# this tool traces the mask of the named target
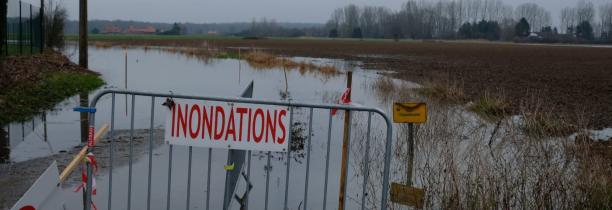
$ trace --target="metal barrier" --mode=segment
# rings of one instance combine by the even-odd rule
[[[384,166],[382,175],[380,209],[387,209],[387,201],[389,189],[389,176],[392,146],[392,124],[388,116],[382,111],[376,108],[342,105],[333,105],[260,100],[237,97],[233,98],[198,96],[142,92],[123,90],[104,90],[97,94],[93,99],[89,108],[90,134],[94,132],[96,105],[102,96],[110,94],[112,99],[111,111],[110,142],[109,186],[108,207],[112,208],[113,166],[113,151],[115,124],[114,119],[116,95],[122,95],[131,96],[130,137],[129,170],[127,192],[127,209],[131,209],[132,165],[133,152],[132,145],[134,138],[134,108],[135,97],[151,97],[151,111],[149,137],[149,149],[147,200],[147,209],[151,209],[151,169],[153,164],[152,157],[153,148],[151,142],[153,138],[154,122],[154,106],[157,98],[186,99],[247,104],[283,106],[289,109],[289,121],[293,122],[294,108],[305,108],[309,110],[308,135],[305,144],[306,166],[304,201],[304,209],[306,209],[308,194],[312,129],[313,117],[313,110],[318,109],[329,110],[326,156],[325,161],[325,186],[323,194],[323,209],[326,208],[327,190],[329,171],[330,147],[332,128],[332,109],[351,111],[348,116],[350,122],[353,112],[367,112],[367,121],[366,154],[364,158],[365,168],[368,169],[369,156],[370,134],[372,114],[380,115],[386,124],[386,141],[384,147]],[[287,209],[287,200],[289,193],[291,160],[290,156],[292,152],[290,148],[287,153],[286,173],[284,193],[284,209]],[[168,182],[166,209],[171,209],[170,205],[172,166],[172,156],[173,145],[169,145]],[[90,210],[92,206],[92,181],[88,178],[84,192],[84,209]],[[208,173],[206,183],[206,204],[205,209],[209,209],[210,191],[211,153],[213,149],[208,148]],[[189,152],[187,190],[187,208],[189,210],[192,161],[192,148],[189,146]],[[265,209],[268,208],[270,177],[270,170],[266,170],[265,203]],[[245,177],[248,183],[251,170],[251,151],[248,151]],[[369,173],[365,169],[362,190],[365,195]],[[234,194],[234,189],[229,189],[226,181],[224,195],[226,199]],[[92,166],[87,162],[87,178],[92,176]],[[248,191],[243,198],[247,200],[246,205],[240,209],[248,209]],[[365,209],[365,196],[361,197],[361,209]],[[266,167],[270,167],[270,152],[267,152],[267,163]],[[290,146],[292,139],[291,132],[289,132],[288,142]],[[289,131],[292,131],[293,124],[289,123]],[[346,200],[347,194],[343,195],[342,200]],[[89,147],[89,152],[93,151],[94,147]],[[226,200],[223,207],[227,210]],[[347,202],[342,202],[345,206]]]

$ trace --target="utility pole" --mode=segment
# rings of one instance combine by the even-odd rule
[[[40,53],[43,53],[44,49],[44,26],[45,22],[44,5],[44,0],[40,0],[39,17],[40,15],[39,21],[40,19],[39,27],[40,25],[40,32],[39,36],[40,46]]]
[[[345,204],[346,182],[348,160],[350,131],[350,111],[346,109],[344,117],[343,139],[342,150],[342,156],[340,181],[340,185],[338,209],[340,210],[344,210]],[[351,89],[346,96],[350,102],[352,89],[351,88],[352,84],[352,71],[349,71],[347,75],[347,89]]]
[[[88,68],[88,60],[87,37],[87,0],[80,0],[79,3],[79,66],[83,68]],[[81,130],[81,142],[87,142],[88,138],[88,113],[84,112],[80,112]],[[86,92],[80,92],[80,107],[89,107],[88,93]]]
[[[19,1],[19,51],[21,56],[23,53],[23,34],[22,17],[22,3],[23,2]]]
[[[88,68],[88,64],[87,39],[87,0],[80,0],[79,9],[79,65],[84,68]]]

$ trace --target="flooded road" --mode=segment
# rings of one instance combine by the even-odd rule
[[[329,74],[277,68],[265,69],[251,67],[247,62],[233,59],[205,59],[153,49],[127,49],[127,89],[141,91],[190,95],[233,97],[238,96],[251,80],[255,82],[253,98],[268,100],[288,100],[311,103],[336,103],[346,86],[346,74]],[[78,105],[78,97],[73,97],[60,104],[54,110],[28,122],[11,124],[8,129],[10,142],[10,161],[19,162],[60,152],[79,145],[79,115],[71,109]],[[307,209],[322,209],[323,199],[329,110],[315,110],[313,114],[312,146]],[[355,64],[337,60],[306,58],[290,58],[297,61],[305,60],[314,64],[333,65],[341,72],[353,71],[353,83],[352,100],[354,104],[377,107],[389,113],[389,104],[382,104],[379,94],[371,86],[381,76],[375,71],[358,69]],[[348,206],[350,210],[361,204],[362,166],[365,132],[364,128],[367,117],[365,113],[354,113],[349,173]],[[90,68],[100,73],[107,84],[104,88],[126,88],[125,57],[124,49],[115,47],[107,49],[90,48]],[[115,130],[130,129],[130,116],[134,114],[134,129],[148,129],[151,118],[151,97],[135,97],[135,112],[131,113],[131,98],[117,95],[115,99]],[[338,113],[333,119],[330,148],[327,202],[327,208],[337,208],[338,196],[343,113]],[[163,145],[153,150],[153,160],[151,198],[151,209],[165,209],[167,203],[169,146]],[[194,147],[190,200],[190,209],[205,209],[206,205],[209,149]],[[187,173],[188,147],[174,146],[172,160],[171,209],[185,208],[187,195]],[[306,162],[303,149],[293,153],[290,172],[289,209],[303,208]],[[281,209],[284,201],[286,153],[273,153],[270,181],[269,209]],[[220,209],[222,204],[225,173],[223,166],[227,158],[227,150],[215,150],[211,153],[210,209]],[[250,194],[249,205],[252,209],[264,209],[266,154],[254,150],[252,155],[251,178],[254,187]],[[373,116],[372,142],[370,173],[370,185],[379,186],[382,167],[384,132],[384,124],[381,117]],[[132,208],[141,209],[146,207],[148,161],[148,152],[133,163]],[[128,165],[115,167],[113,172],[112,203],[113,209],[127,208]],[[109,175],[103,173],[97,176],[98,194],[95,198],[98,208],[107,209]],[[111,95],[106,95],[97,103],[96,126],[110,122]],[[309,109],[295,109],[293,122],[298,122],[303,136],[307,136]],[[154,105],[154,128],[163,128],[165,109],[162,105],[164,99],[157,98]],[[369,189],[368,206],[379,206],[380,194],[375,187]],[[72,197],[78,205],[79,194],[74,192]],[[416,85],[393,80],[392,82],[408,86]],[[239,184],[238,192],[244,192],[244,187]],[[231,208],[239,208],[234,202]]]

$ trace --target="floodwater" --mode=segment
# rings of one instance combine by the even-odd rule
[[[91,47],[89,51],[89,67],[101,74],[107,85],[100,89],[113,88],[152,92],[188,95],[234,97],[239,95],[249,82],[254,81],[253,98],[268,100],[287,100],[310,103],[336,103],[346,86],[346,74],[327,74],[278,69],[257,69],[250,66],[244,61],[229,59],[204,59],[153,49],[134,48],[125,50],[120,48],[99,49]],[[64,101],[52,110],[27,122],[10,124],[7,128],[10,152],[9,161],[20,162],[57,153],[80,145],[78,113],[72,111],[73,107],[78,106],[78,96]],[[193,161],[191,173],[190,195],[187,196],[188,147],[174,146],[172,158],[172,170],[170,190],[170,209],[186,208],[188,198],[190,209],[206,209],[208,193],[210,209],[220,209],[222,204],[225,175],[224,165],[227,159],[227,150],[214,149],[211,156],[210,186],[207,186],[209,149],[205,148],[193,148]],[[308,190],[308,209],[323,209],[323,203],[329,110],[315,109],[313,113],[311,157]],[[353,71],[352,101],[356,105],[377,107],[389,114],[390,103],[382,103],[372,85],[380,76],[376,71],[359,69],[355,64],[338,60],[307,58],[291,58],[295,60],[304,60],[317,64],[333,65],[342,72]],[[353,113],[353,122],[347,197],[347,209],[354,209],[361,204],[363,177],[363,159],[367,113]],[[379,205],[385,126],[381,117],[373,114],[372,121],[370,160],[370,176],[365,206],[374,207]],[[134,114],[134,129],[149,129],[151,117],[151,97],[135,97],[135,113],[131,113],[132,99],[122,95],[115,95],[115,130],[130,129],[131,114]],[[343,115],[340,111],[333,119],[331,136],[327,193],[327,208],[337,208],[339,185]],[[153,150],[151,209],[165,209],[167,205],[169,146],[163,145]],[[303,209],[306,173],[306,159],[302,150],[293,152],[290,165],[288,209]],[[286,153],[272,153],[268,200],[270,209],[282,209],[285,197],[286,169]],[[263,209],[265,204],[266,154],[253,150],[251,170],[251,181],[253,188],[249,194],[249,209]],[[145,209],[147,200],[148,153],[133,162],[131,192],[131,209]],[[114,167],[112,189],[112,209],[127,209],[129,165]],[[109,174],[100,174],[96,177],[98,194],[94,198],[98,209],[107,209]],[[106,95],[97,103],[96,126],[110,122],[111,95]],[[154,102],[154,128],[163,128],[166,108],[162,106],[164,98],[157,98]],[[294,116],[303,137],[308,135],[308,109],[294,109]],[[68,193],[72,204],[79,208],[80,193]],[[242,178],[237,191],[243,194],[245,187]],[[392,82],[408,86],[417,86],[411,83],[392,80]],[[239,210],[239,205],[234,201],[230,208]],[[75,62],[78,53],[68,53]],[[127,81],[125,69],[126,52],[127,56]],[[89,95],[91,99],[97,91]]]

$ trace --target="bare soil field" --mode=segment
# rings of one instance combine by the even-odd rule
[[[105,41],[120,45],[166,46],[214,47],[235,50],[239,48],[258,48],[278,55],[335,58],[360,61],[363,68],[374,69],[391,70],[397,73],[394,77],[421,83],[438,83],[458,87],[463,91],[467,99],[473,101],[487,94],[502,98],[510,103],[510,113],[545,111],[555,113],[555,117],[571,122],[581,121],[580,124],[593,128],[612,127],[612,48],[565,46],[522,45],[506,43],[421,41],[403,41],[402,42],[363,40],[272,39],[250,40],[231,39],[209,40],[121,40]]]

